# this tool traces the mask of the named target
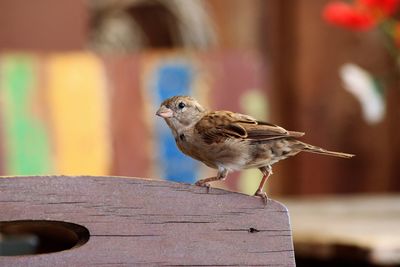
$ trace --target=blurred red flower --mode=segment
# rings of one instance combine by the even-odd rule
[[[379,16],[386,17],[392,15],[397,9],[399,4],[399,0],[358,0],[358,5],[360,5],[366,7],[370,9],[370,12],[374,13]]]
[[[398,66],[395,70],[383,78],[369,74],[367,71],[353,64],[346,64],[341,69],[341,77],[346,89],[357,97],[362,105],[365,119],[370,123],[375,123],[381,121],[384,115],[386,103],[381,90],[389,87],[399,87],[397,82],[394,86],[392,81],[399,81],[400,77],[400,22],[399,18],[400,12],[400,0],[354,0],[351,2],[336,1],[328,3],[324,8],[322,15],[325,21],[331,24],[349,29],[358,31],[375,30],[382,34],[385,47],[394,60],[393,63]],[[382,84],[388,84],[381,88]],[[375,94],[379,91],[379,95]]]
[[[332,2],[326,5],[323,12],[323,18],[328,22],[332,24],[354,30],[368,30],[372,28],[381,21],[396,12],[399,6],[400,0],[357,0],[351,4],[340,2]]]
[[[367,30],[373,27],[377,23],[373,15],[365,10],[349,4],[341,2],[332,2],[325,6],[323,13],[323,18],[328,22],[334,25],[340,26],[354,30]]]

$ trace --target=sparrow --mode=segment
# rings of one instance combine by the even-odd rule
[[[194,184],[209,187],[209,182],[224,180],[229,172],[253,168],[258,168],[263,175],[255,195],[260,197],[267,203],[268,197],[263,188],[268,178],[272,173],[272,165],[279,161],[295,155],[302,151],[344,158],[350,158],[355,155],[331,151],[299,141],[296,139],[303,136],[304,132],[289,131],[277,125],[257,120],[250,116],[229,111],[209,111],[202,107],[194,98],[187,96],[174,96],[162,102],[156,114],[164,119],[172,132],[178,147],[183,153],[201,162],[210,167],[218,170],[216,176],[199,180]]]

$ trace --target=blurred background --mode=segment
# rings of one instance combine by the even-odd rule
[[[332,1],[320,0],[281,1],[277,0],[114,0],[38,0],[34,1],[0,0],[0,175],[112,175],[142,177],[191,183],[215,172],[181,154],[176,148],[170,131],[162,120],[154,115],[161,101],[172,95],[193,95],[205,106],[211,109],[223,109],[246,113],[293,130],[307,132],[303,141],[329,149],[356,154],[356,158],[345,160],[304,153],[274,165],[274,174],[266,185],[271,197],[301,197],[367,193],[394,194],[400,191],[399,167],[400,157],[399,66],[392,49],[387,49],[378,30],[372,27],[344,29],[331,24],[346,24],[344,16],[326,15],[326,6]],[[226,181],[215,186],[250,194],[254,193],[261,178],[258,169],[231,174]],[[391,2],[394,8],[398,2],[381,0],[377,4]],[[351,21],[359,25],[357,18],[351,17]],[[350,10],[342,7],[344,14]],[[353,1],[358,3],[375,1]]]

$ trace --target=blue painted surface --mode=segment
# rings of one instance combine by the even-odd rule
[[[185,155],[178,149],[172,134],[170,130],[164,121],[159,119],[157,123],[157,130],[156,130],[159,147],[159,151],[161,167],[163,173],[163,177],[171,181],[193,183],[196,179],[198,171],[198,164],[196,161]],[[164,62],[155,70],[155,90],[157,98],[156,105],[158,106],[164,100],[175,95],[191,95],[191,89],[193,78],[193,71],[190,65],[188,64],[177,62]]]

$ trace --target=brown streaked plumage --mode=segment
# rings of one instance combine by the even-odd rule
[[[217,176],[199,180],[195,185],[208,186],[209,182],[225,179],[229,171],[257,168],[262,172],[263,177],[255,194],[267,200],[266,194],[263,190],[265,183],[272,171],[271,166],[278,161],[297,154],[302,151],[346,158],[351,158],[355,155],[345,153],[329,151],[300,141],[295,139],[304,135],[302,132],[288,131],[279,126],[265,122],[259,121],[247,115],[226,111],[206,111],[194,98],[186,96],[174,96],[164,101],[161,105],[156,114],[165,119],[173,134],[178,147],[182,152],[191,157],[202,162],[208,166],[218,170]]]

